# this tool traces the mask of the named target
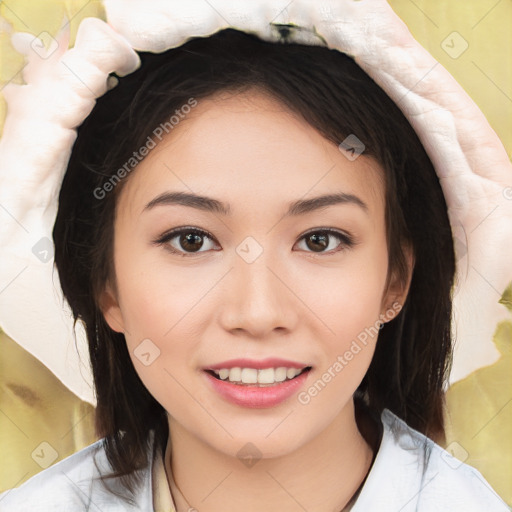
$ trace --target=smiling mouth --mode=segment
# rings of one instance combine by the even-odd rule
[[[309,372],[312,368],[310,365],[301,369],[297,368],[290,368],[284,367],[257,369],[251,368],[244,368],[236,367],[216,370],[206,369],[205,371],[217,379],[222,381],[241,386],[264,387],[274,386],[281,383],[293,380],[304,373]]]

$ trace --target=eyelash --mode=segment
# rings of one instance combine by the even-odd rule
[[[176,249],[167,243],[181,234],[196,234],[202,236],[206,236],[217,243],[215,237],[209,232],[200,228],[188,227],[176,228],[163,234],[157,239],[153,243],[157,245],[166,245],[166,249],[175,254],[185,257],[193,256],[209,251],[203,251],[187,252]],[[352,248],[356,243],[354,239],[351,235],[335,230],[328,228],[316,228],[307,232],[300,237],[298,241],[302,240],[313,234],[327,234],[335,237],[341,242],[339,247],[333,250],[320,252],[308,251],[304,251],[314,256],[325,254],[331,255],[340,251]]]

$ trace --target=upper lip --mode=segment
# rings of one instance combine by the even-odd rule
[[[308,367],[310,365],[294,361],[287,360],[279,358],[268,358],[260,360],[256,360],[244,358],[238,358],[211,365],[204,368],[206,370],[213,370],[228,369],[236,367],[259,369],[284,367],[302,369]]]

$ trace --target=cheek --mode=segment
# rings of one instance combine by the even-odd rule
[[[169,264],[169,260],[158,251],[134,247],[123,250],[123,239],[120,235],[115,261],[121,307],[129,346],[133,351],[143,339],[150,339],[173,358],[179,354],[190,353],[192,362],[195,347],[200,343],[201,333],[206,331],[211,318],[223,299],[216,295],[215,286],[225,272],[224,266],[207,262],[193,267],[185,265]],[[381,312],[381,300],[387,272],[387,254],[385,238],[381,237],[355,250],[347,250],[346,254],[333,260],[312,260],[297,258],[286,261],[284,265],[274,265],[274,271],[290,284],[297,298],[289,297],[288,307],[295,307],[303,319],[303,327],[315,329],[319,336],[317,342],[328,345],[324,348],[332,358],[333,351],[343,352],[350,342],[375,324]]]
[[[317,336],[316,341],[322,349],[322,359],[304,390],[298,394],[297,401],[309,415],[323,417],[326,422],[331,421],[345,404],[350,400],[367,371],[372,359],[380,330],[379,325],[381,310],[381,292],[385,283],[380,273],[374,269],[366,268],[365,272],[340,272],[338,276],[330,274],[330,279],[324,282],[328,285],[328,291],[322,294],[318,287],[310,298],[317,301],[318,306],[316,310],[324,325],[321,331],[327,334]]]
[[[304,272],[297,273],[299,289],[298,293],[307,298],[315,316],[319,319],[316,342],[322,347],[323,357],[315,377],[318,381],[310,391],[306,391],[305,402],[322,391],[322,398],[316,401],[318,406],[322,403],[342,403],[351,396],[364,376],[370,364],[378,337],[382,310],[382,296],[385,285],[388,265],[386,243],[383,238],[352,254],[347,253],[346,258],[335,267],[315,269],[315,279],[308,278]]]
[[[132,339],[148,337],[158,339],[171,335],[174,328],[179,325],[207,291],[207,284],[194,269],[169,264],[169,260],[162,249],[146,246],[142,242],[129,246],[127,236],[121,232],[118,238],[115,256],[115,266],[118,285],[120,305],[126,329]],[[139,233],[139,239],[144,238]]]
[[[123,239],[120,235],[115,261],[120,305],[125,327],[125,337],[132,362],[141,379],[152,395],[168,410],[181,407],[187,402],[183,397],[183,390],[178,383],[190,383],[191,370],[195,371],[202,337],[212,309],[211,298],[211,289],[219,277],[211,269],[203,268],[196,270],[169,264],[169,259],[159,251],[133,247],[123,252]],[[168,402],[172,396],[172,409]]]
[[[304,266],[297,269],[295,280],[297,295],[304,298],[313,315],[317,317],[325,327],[325,332],[330,334],[335,343],[341,348],[344,343],[356,336],[365,329],[374,325],[382,312],[382,301],[387,273],[387,253],[385,245],[376,243],[351,254],[349,253],[335,265],[314,267],[314,277],[311,271],[313,267],[310,263],[310,272],[306,271]]]
[[[200,337],[189,328],[195,317],[194,303],[197,303],[198,297],[184,294],[180,282],[184,279],[178,272],[173,280],[161,269],[153,265],[144,265],[139,258],[137,266],[120,265],[118,274],[120,283],[119,294],[122,299],[121,308],[126,329],[125,336],[129,354],[135,369],[141,380],[152,396],[168,411],[172,412],[189,409],[191,404],[182,386],[189,387],[191,367],[194,363]],[[202,411],[194,411],[196,415]]]
[[[203,264],[192,267],[172,264],[157,251],[133,248],[123,252],[121,236],[115,261],[121,308],[126,329],[125,335],[131,357],[137,372],[152,395],[169,411],[180,411],[188,402],[179,383],[190,385],[191,372],[196,368],[205,332],[216,331],[217,327],[210,325],[224,299],[215,288],[226,270],[221,264]],[[304,395],[297,397],[299,404],[312,403],[308,411],[325,408],[329,404],[332,414],[350,398],[366,372],[371,360],[378,330],[375,326],[381,312],[381,302],[387,271],[387,253],[385,239],[369,244],[328,263],[295,258],[273,268],[293,290],[293,294],[284,291],[283,302],[301,317],[297,325],[298,338],[311,339],[311,348],[318,357],[318,365],[314,382],[309,383]],[[226,296],[230,296],[235,292],[233,288]]]

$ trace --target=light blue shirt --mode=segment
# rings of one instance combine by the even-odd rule
[[[381,415],[383,435],[379,449],[370,472],[351,512],[441,512],[509,512],[509,507],[501,500],[479,472],[470,466],[461,462],[425,436],[409,427],[386,408]],[[34,476],[19,487],[0,494],[0,512],[124,512],[128,511],[155,512],[153,505],[153,489],[159,489],[155,484],[155,466],[151,455],[148,467],[140,471],[142,482],[141,489],[132,505],[108,491],[96,477],[109,472],[110,468],[101,439]],[[108,485],[119,494],[125,494],[119,481],[113,478]],[[153,454],[153,435],[149,452]],[[163,472],[163,464],[158,460],[158,465]],[[168,488],[157,491],[170,493]],[[429,452],[427,461],[424,455]]]

